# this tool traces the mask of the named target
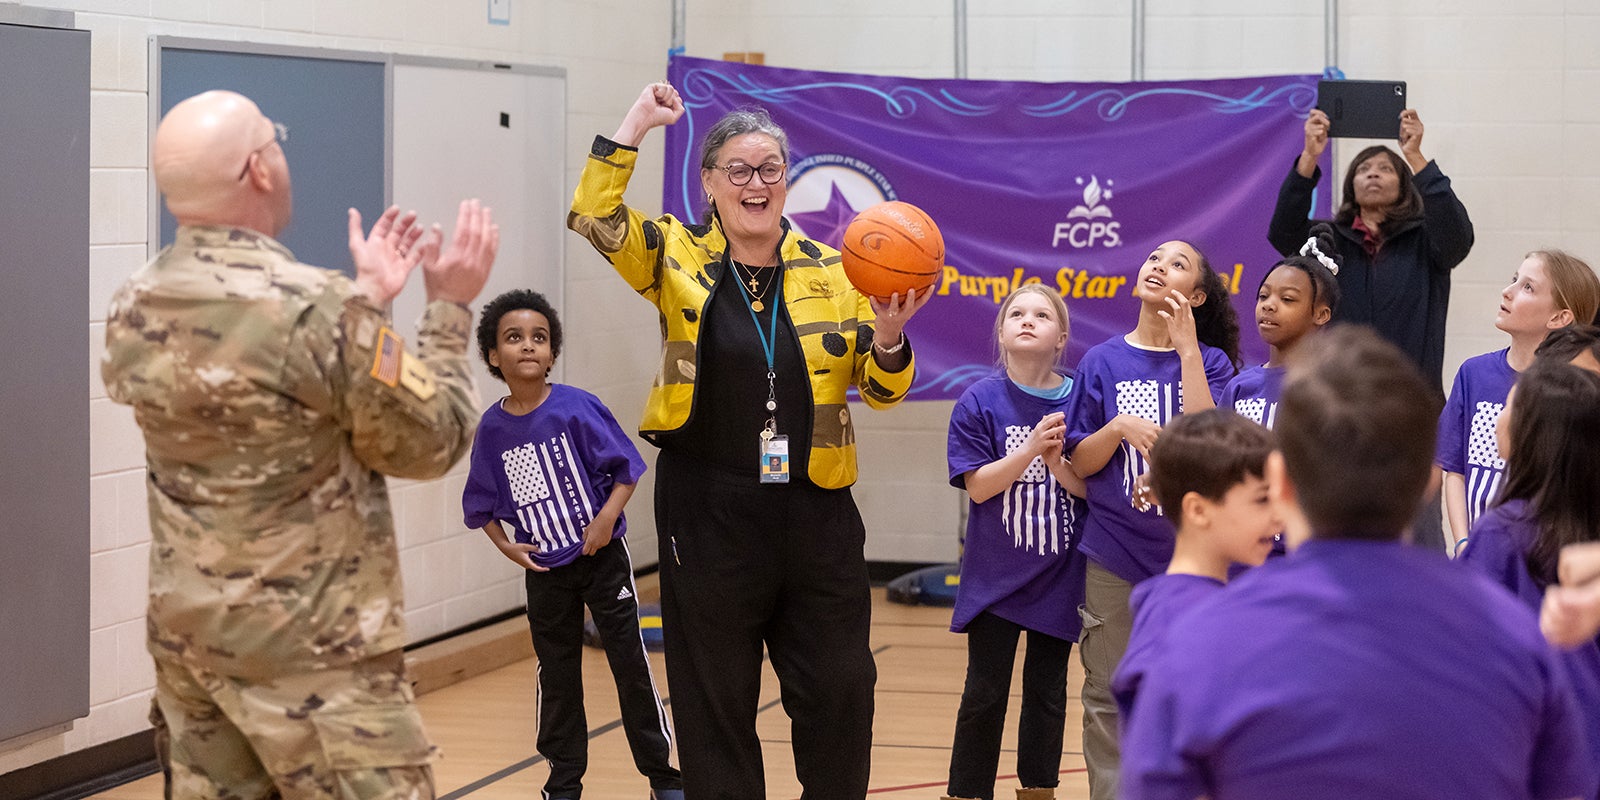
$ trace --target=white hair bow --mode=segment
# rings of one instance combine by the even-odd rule
[[[1299,255],[1305,256],[1310,255],[1327,268],[1333,275],[1337,276],[1339,269],[1338,264],[1331,258],[1323,253],[1318,246],[1317,238],[1314,236],[1309,238],[1299,251]]]

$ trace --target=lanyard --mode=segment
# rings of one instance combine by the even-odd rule
[[[763,438],[770,438],[771,433],[776,431],[775,412],[776,407],[775,392],[775,347],[777,320],[782,301],[783,283],[781,263],[776,267],[773,279],[777,284],[774,290],[772,313],[769,330],[763,331],[758,317],[751,304],[751,295],[736,274],[735,280],[746,302],[747,310],[750,314],[763,349],[768,369],[769,394],[765,406],[769,413],[769,418]]]

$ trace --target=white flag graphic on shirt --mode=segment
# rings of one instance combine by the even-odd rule
[[[553,552],[581,542],[584,528],[593,518],[593,504],[582,466],[572,449],[568,437],[564,433],[543,442],[530,443],[502,452],[502,459],[520,522],[543,552]]]
[[[1039,457],[1035,457],[1003,496],[1002,515],[1005,527],[1013,535],[1013,548],[1043,555],[1059,555],[1070,547],[1068,527],[1072,521],[1072,509],[1054,477]],[[1005,452],[1008,456],[1023,447],[1033,430],[1032,426],[1006,426]]]

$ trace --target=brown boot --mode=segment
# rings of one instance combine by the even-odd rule
[[[940,800],[975,800],[971,798],[960,798],[948,796],[942,796]]]
[[[1040,788],[1020,788],[1016,790],[1016,796],[1017,800],[1055,800],[1055,789],[1050,787],[1044,787]]]

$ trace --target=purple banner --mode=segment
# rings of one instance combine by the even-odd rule
[[[763,106],[791,137],[787,217],[804,235],[838,248],[844,228],[859,210],[889,199],[918,205],[938,223],[946,244],[946,265],[934,299],[909,325],[920,366],[911,399],[952,399],[995,366],[993,323],[1001,300],[1022,282],[1041,282],[1062,293],[1072,321],[1067,364],[1074,364],[1088,347],[1133,329],[1138,306],[1129,289],[1145,257],[1165,240],[1184,239],[1196,243],[1233,288],[1246,363],[1265,361],[1266,349],[1253,329],[1254,296],[1263,273],[1277,258],[1265,235],[1279,187],[1299,152],[1304,117],[1316,100],[1316,76],[1286,76],[1200,81],[1120,83],[1049,83],[914,79],[793,70],[674,56],[668,70],[688,109],[684,118],[668,129],[664,210],[684,218],[698,218],[705,208],[698,167],[700,138],[714,121],[734,107]],[[1319,190],[1314,216],[1328,217],[1327,198]]]

